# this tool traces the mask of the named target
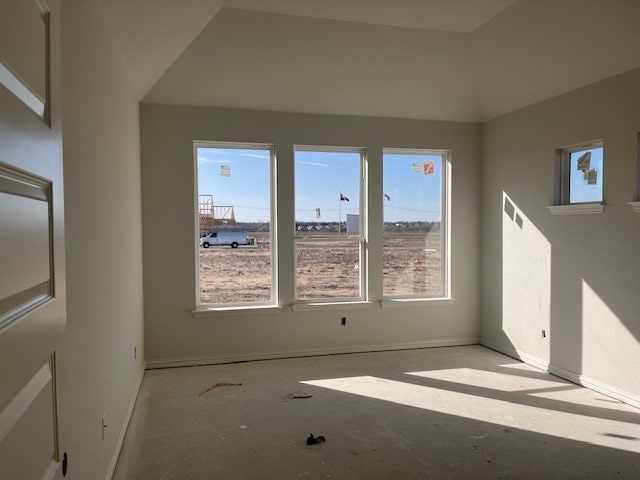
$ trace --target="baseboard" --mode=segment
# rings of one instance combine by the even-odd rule
[[[587,388],[640,409],[640,396],[622,390],[586,376],[577,374],[555,366],[551,365],[548,372]]]
[[[523,352],[511,347],[506,346],[493,343],[485,339],[481,339],[480,344],[486,347],[516,359],[520,360],[525,363],[548,373],[550,365],[549,362]]]
[[[538,358],[521,352],[514,348],[496,344],[481,338],[480,344],[486,347],[522,361],[527,364],[554,375],[622,402],[640,409],[640,396],[624,391],[588,377],[562,368],[549,363]]]
[[[548,371],[550,373],[554,375],[579,385],[582,385],[581,379],[581,375],[554,365],[550,365]]]
[[[477,345],[480,341],[475,337],[466,338],[420,342],[369,345],[334,348],[302,350],[290,350],[234,355],[220,355],[185,357],[152,359],[146,360],[146,369],[153,369],[193,366],[263,360],[304,357],[356,353],[417,349],[454,346]]]
[[[143,368],[140,374],[135,391],[131,399],[130,404],[124,418],[123,423],[114,450],[111,461],[109,465],[105,479],[108,480],[112,480],[123,444],[126,433],[136,402],[144,376],[145,368]]]

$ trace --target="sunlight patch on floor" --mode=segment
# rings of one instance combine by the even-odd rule
[[[440,380],[474,386],[478,387],[495,389],[506,392],[529,391],[554,388],[578,388],[560,380],[533,378],[525,376],[507,374],[490,371],[471,368],[455,368],[450,369],[416,372],[408,372],[405,374],[436,380]]]
[[[319,387],[394,403],[504,426],[577,441],[590,443],[596,445],[640,453],[640,441],[628,439],[640,437],[640,425],[631,423],[576,414],[485,397],[396,381],[372,376],[351,377],[304,381],[302,383]],[[628,412],[625,405],[620,413]]]

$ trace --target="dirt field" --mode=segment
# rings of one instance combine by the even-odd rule
[[[270,253],[267,243],[259,242],[258,247],[242,247],[235,249],[224,247],[200,248],[200,304],[238,303],[270,300],[271,290]],[[384,296],[401,295],[438,295],[441,291],[441,251],[439,234],[384,234]],[[297,298],[302,300],[359,297],[359,254],[357,244],[348,242],[302,243],[298,244],[297,261]]]

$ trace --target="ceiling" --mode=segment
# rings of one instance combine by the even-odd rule
[[[482,121],[640,66],[640,2],[634,0],[434,0],[214,0],[98,0],[112,37],[139,99],[146,102],[290,111],[466,121]]]
[[[516,2],[515,0],[349,0],[224,0],[223,6],[233,8],[274,13],[352,22],[431,30],[467,33],[472,32]]]

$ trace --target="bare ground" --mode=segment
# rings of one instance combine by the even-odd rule
[[[242,247],[235,249],[224,247],[200,249],[200,304],[235,303],[269,301],[271,297],[271,258],[268,244],[263,243],[256,247]],[[426,296],[440,295],[442,289],[440,236],[419,234],[386,234],[384,241],[384,253],[383,286],[385,296],[400,295],[407,296],[419,295]],[[326,243],[299,243],[297,257],[297,298],[301,300],[347,298],[359,297],[359,253],[357,244],[343,241]]]

